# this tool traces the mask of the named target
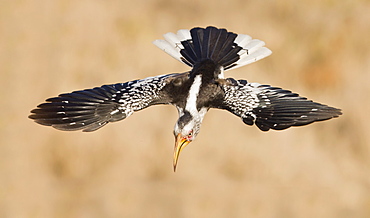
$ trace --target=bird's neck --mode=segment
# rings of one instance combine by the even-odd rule
[[[185,115],[190,115],[191,119],[196,119],[200,121],[202,121],[206,112],[208,111],[208,108],[199,105],[198,100],[199,94],[200,94],[203,82],[203,74],[199,74],[194,77],[194,78],[192,83],[189,89],[188,94],[185,101],[185,107],[177,107],[179,114],[180,118],[181,117]]]
[[[195,76],[193,82],[190,87],[187,98],[186,99],[185,110],[189,112],[190,114],[194,116],[195,115],[198,113],[198,108],[197,101],[202,84],[202,74],[199,74]]]
[[[184,110],[190,113],[194,118],[198,118],[202,120],[205,114],[209,109],[204,105],[205,99],[199,99],[200,98],[204,98],[206,90],[208,90],[211,84],[213,84],[215,80],[223,78],[223,68],[213,61],[208,59],[200,62],[196,64],[191,72],[191,82],[185,104]]]
[[[183,86],[188,88],[187,95],[184,99],[184,101],[179,101],[176,105],[180,117],[184,116],[185,118],[189,115],[194,119],[202,121],[205,115],[208,110],[208,94],[213,91],[212,86],[214,85],[214,81],[218,79],[223,78],[223,69],[216,63],[210,60],[205,60],[196,64],[190,73],[190,78],[187,84]]]

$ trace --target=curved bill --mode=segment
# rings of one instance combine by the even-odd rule
[[[173,164],[174,168],[174,173],[176,170],[176,168],[179,156],[180,153],[183,148],[191,142],[187,140],[187,139],[181,136],[181,134],[178,134],[176,137],[175,145],[174,150]]]

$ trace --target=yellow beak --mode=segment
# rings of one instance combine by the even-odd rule
[[[183,148],[191,142],[187,140],[187,139],[181,136],[181,134],[179,134],[176,136],[176,140],[174,150],[173,164],[174,168],[174,173],[176,170],[176,168],[179,156],[180,153]]]

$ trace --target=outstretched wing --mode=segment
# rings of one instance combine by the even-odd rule
[[[51,126],[60,130],[82,130],[86,132],[94,131],[102,127],[108,123],[118,121],[124,119],[129,116],[134,112],[156,104],[169,104],[172,100],[167,91],[164,91],[166,86],[178,82],[178,78],[187,78],[186,72],[182,74],[172,74],[146,78],[141,80],[137,80],[124,83],[120,83],[109,85],[105,85],[91,89],[87,89],[79,91],[75,91],[71,93],[61,94],[57,97],[47,99],[45,103],[38,105],[36,109],[32,110],[29,118],[42,125]]]
[[[224,89],[225,95],[221,109],[225,109],[242,118],[243,122],[249,125],[256,124],[261,131],[268,131],[269,129],[282,130],[294,126],[300,126],[309,124],[316,121],[321,121],[337,117],[341,114],[341,110],[318,103],[314,102],[289,91],[267,85],[262,85],[255,83],[249,83],[245,80],[239,80],[237,81],[229,78],[221,87]]]

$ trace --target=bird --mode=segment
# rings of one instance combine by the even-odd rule
[[[96,131],[107,124],[125,119],[135,112],[154,105],[164,104],[176,106],[179,116],[173,131],[175,142],[173,157],[173,169],[176,170],[180,153],[186,146],[196,138],[199,133],[203,119],[210,109],[219,109],[228,111],[237,116],[247,125],[256,125],[261,131],[276,130],[282,130],[295,126],[301,126],[337,117],[342,114],[341,110],[330,106],[315,102],[290,91],[281,88],[225,77],[223,72],[241,67],[267,57],[272,53],[270,49],[266,48],[264,42],[244,34],[236,34],[225,29],[209,26],[204,28],[196,27],[189,30],[182,29],[175,33],[167,33],[163,35],[164,39],[156,40],[152,43],[182,63],[192,68],[187,72],[167,74],[121,83],[113,84],[61,94],[56,97],[49,98],[32,110],[29,118],[39,124],[66,131],[79,130],[86,132]]]

